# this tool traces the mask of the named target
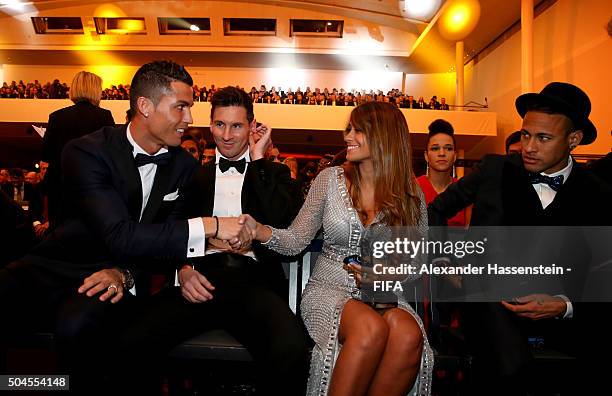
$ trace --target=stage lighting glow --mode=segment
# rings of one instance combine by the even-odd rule
[[[405,4],[405,10],[409,17],[416,19],[425,20],[431,19],[440,6],[441,0],[406,0],[401,2]]]
[[[192,24],[191,26],[190,24],[190,30],[193,31],[198,31],[201,29],[196,25]]]
[[[131,31],[144,31],[145,27],[144,20],[132,19],[127,19],[123,20],[118,20],[117,25],[118,29],[122,30]]]
[[[478,0],[449,0],[451,1],[438,22],[438,27],[442,36],[448,40],[454,41],[458,41],[462,40],[472,32],[478,21],[480,14],[480,5]]]
[[[2,0],[4,1],[0,1],[0,7],[2,8],[6,7],[8,10],[17,11],[24,11],[25,9],[26,4],[20,0]]]
[[[119,7],[113,4],[106,3],[97,7],[93,12],[93,16],[98,17],[112,18],[119,17],[125,17],[126,13]]]

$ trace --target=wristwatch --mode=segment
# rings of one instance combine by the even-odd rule
[[[131,289],[134,285],[134,279],[130,271],[126,269],[121,269],[120,271],[122,275],[123,286],[124,290],[127,290]]]

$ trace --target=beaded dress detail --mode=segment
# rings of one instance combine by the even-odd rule
[[[378,222],[378,216],[368,228],[363,226],[348,194],[343,167],[332,167],[323,170],[313,182],[303,207],[289,228],[285,229],[272,228],[272,237],[265,245],[277,252],[286,255],[297,255],[307,246],[323,226],[323,247],[303,294],[301,304],[301,311],[304,322],[310,335],[315,342],[312,354],[307,396],[323,396],[327,395],[333,367],[341,347],[338,341],[338,333],[342,311],[349,298],[359,298],[360,290],[356,287],[354,278],[343,268],[343,260],[346,256],[360,254],[360,245],[371,226]],[[398,306],[413,316],[421,328],[424,342],[420,370],[414,386],[409,395],[430,395],[433,364],[433,352],[428,342],[422,321],[402,295],[398,295]],[[427,212],[423,197],[421,197],[421,220],[416,229],[425,236],[427,229]],[[407,281],[413,281],[417,275]]]

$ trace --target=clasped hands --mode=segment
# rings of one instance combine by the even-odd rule
[[[505,308],[511,311],[520,317],[536,320],[546,319],[563,316],[565,314],[567,307],[566,301],[557,296],[553,296],[546,294],[532,294],[527,296],[516,298],[511,302],[503,301],[501,303]]]
[[[203,218],[205,226],[206,234],[209,238],[209,242],[218,247],[220,243],[224,243],[233,251],[238,252],[248,250],[252,242],[256,235],[256,222],[248,215],[242,215],[238,217]]]

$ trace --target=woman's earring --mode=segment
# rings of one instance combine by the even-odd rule
[[[428,178],[430,173],[429,170],[429,164],[430,163],[426,162],[426,175]]]
[[[453,163],[452,170],[452,177],[453,179],[456,178],[456,169],[454,164]]]

